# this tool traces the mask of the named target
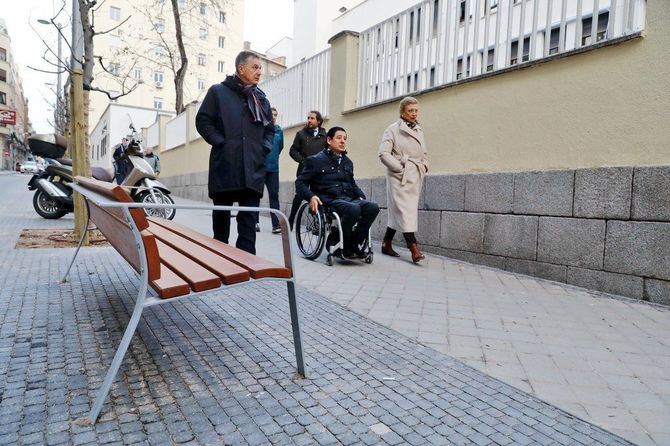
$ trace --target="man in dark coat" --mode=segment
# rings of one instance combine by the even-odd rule
[[[214,85],[209,89],[196,116],[196,129],[212,147],[209,163],[209,196],[216,205],[229,206],[236,202],[241,206],[258,207],[263,193],[265,174],[265,161],[267,153],[271,151],[274,135],[274,126],[269,102],[263,92],[257,88],[261,73],[261,61],[255,53],[248,51],[241,51],[235,59],[236,75],[227,76],[222,83]],[[255,255],[255,234],[256,213],[250,212],[237,212],[238,239],[235,245],[239,248]],[[215,239],[228,243],[230,231],[230,211],[213,211],[213,230]]]
[[[297,194],[303,199],[309,202],[310,210],[315,213],[320,205],[325,205],[336,211],[340,217],[341,221],[344,244],[342,255],[346,258],[364,257],[365,253],[361,252],[360,246],[366,239],[370,228],[379,212],[379,208],[376,203],[367,201],[364,193],[355,182],[353,161],[346,155],[346,131],[340,127],[332,127],[327,134],[327,147],[317,154],[307,158],[304,162],[304,167],[295,182]],[[356,232],[352,229],[357,223]]]
[[[298,164],[296,175],[298,178],[303,168],[303,163],[306,158],[320,152],[326,145],[326,130],[322,127],[323,119],[319,111],[313,110],[308,113],[306,126],[295,134],[294,140],[289,152],[290,155]],[[292,229],[295,216],[302,200],[297,192],[292,203],[289,220]]]
[[[117,184],[121,185],[131,168],[130,160],[125,156],[125,150],[127,147],[129,142],[127,138],[123,137],[121,143],[114,146],[114,150],[112,155],[116,166],[115,171],[115,177]]]

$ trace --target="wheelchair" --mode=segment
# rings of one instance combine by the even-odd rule
[[[310,260],[315,260],[320,256],[325,248],[327,253],[327,265],[332,267],[334,258],[345,260],[357,260],[342,256],[344,243],[340,217],[334,210],[329,209],[325,206],[319,206],[318,212],[314,213],[309,210],[309,203],[303,201],[297,213],[294,227],[296,240],[299,249],[303,256]],[[372,251],[371,235],[369,230],[361,250],[365,253],[365,257],[358,259],[368,264],[373,262],[374,255]]]

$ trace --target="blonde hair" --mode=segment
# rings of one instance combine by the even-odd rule
[[[418,100],[413,97],[409,96],[404,98],[400,101],[399,110],[401,116],[405,109],[408,105],[417,104],[418,104]]]

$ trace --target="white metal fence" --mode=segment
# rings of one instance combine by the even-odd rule
[[[358,107],[509,67],[634,33],[644,29],[646,0],[427,0],[359,34]]]
[[[329,104],[330,74],[330,50],[328,49],[310,58],[272,78],[263,82],[259,86],[267,95],[272,106],[278,109],[279,115],[279,126],[288,127],[306,121],[306,115],[311,110],[319,110],[324,116],[328,114]]]

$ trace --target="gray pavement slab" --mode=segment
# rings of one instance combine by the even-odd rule
[[[300,308],[302,312],[309,380],[292,381],[293,353],[283,288],[255,286],[150,311],[134,340],[94,434],[71,425],[72,418],[85,413],[115,349],[137,289],[133,272],[111,248],[86,248],[72,282],[61,286],[55,283],[73,250],[12,250],[21,228],[72,226],[71,217],[50,223],[33,213],[25,176],[0,176],[5,212],[0,215],[0,352],[0,409],[5,429],[0,431],[0,444],[23,435],[36,442],[85,442],[142,441],[145,435],[150,443],[175,442],[272,444],[329,442],[334,438],[342,443],[421,444],[445,438],[472,444],[510,440],[517,444],[543,443],[542,437],[575,445],[577,441],[612,444],[623,440],[578,419],[573,414],[641,444],[668,444],[670,389],[664,370],[670,363],[667,341],[668,311],[657,307],[599,296],[568,286],[432,256],[421,266],[377,255],[373,265],[341,264],[331,267],[297,258]],[[263,220],[258,246],[262,256],[279,257],[279,238],[268,233],[269,221]],[[208,212],[178,212],[178,220],[211,234]],[[390,434],[375,434],[382,424],[392,430]],[[539,401],[538,396],[572,415]]]

